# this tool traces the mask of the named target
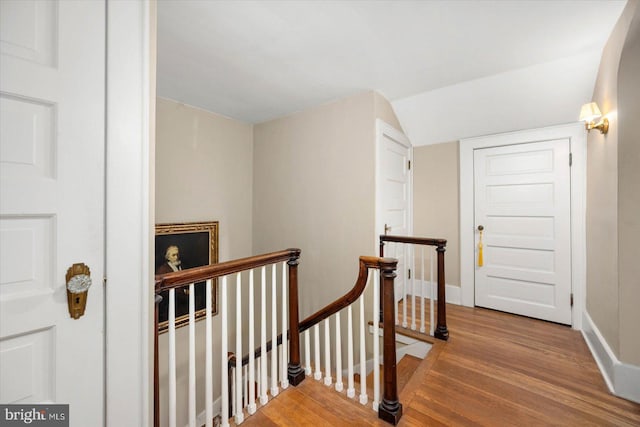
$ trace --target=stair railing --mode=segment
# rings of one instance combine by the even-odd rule
[[[160,426],[160,388],[158,350],[158,312],[161,292],[168,294],[168,382],[164,384],[168,389],[168,426],[173,427],[177,424],[177,407],[176,384],[177,380],[176,351],[183,350],[188,352],[188,363],[187,370],[189,379],[187,416],[189,426],[203,425],[214,426],[214,401],[213,336],[221,337],[220,346],[217,350],[221,368],[216,376],[221,385],[214,395],[219,397],[219,408],[222,426],[229,426],[229,386],[227,382],[227,364],[230,351],[228,343],[235,337],[235,354],[243,354],[243,341],[248,342],[249,352],[253,354],[254,340],[245,338],[242,332],[243,312],[249,316],[248,329],[250,339],[254,334],[254,315],[258,311],[262,346],[265,350],[261,359],[251,358],[251,366],[258,362],[263,369],[260,373],[263,385],[267,383],[266,354],[266,326],[269,321],[275,338],[278,326],[286,337],[289,330],[294,331],[288,347],[286,339],[280,346],[282,359],[273,358],[270,372],[272,381],[270,391],[272,397],[290,384],[297,385],[304,377],[304,372],[300,365],[299,346],[296,339],[298,335],[297,267],[300,249],[288,249],[281,251],[170,273],[156,277],[156,314],[154,383],[155,426]],[[196,406],[196,369],[203,366],[196,366],[194,283],[206,282],[205,351],[204,375],[205,379],[205,403],[204,420],[198,417]],[[189,300],[189,319],[188,324],[189,344],[187,349],[176,349],[175,290],[188,290]],[[237,375],[235,385],[236,399],[242,402],[241,392],[244,388],[251,397],[247,408],[248,415],[253,414],[257,410],[255,388],[244,387],[242,375]],[[212,303],[216,280],[219,285],[219,328],[214,333],[213,324]],[[254,308],[254,270],[260,271],[261,307],[259,311]],[[244,420],[244,408],[241,404],[233,415],[237,425]],[[264,386],[258,392],[259,401],[264,405],[269,399]],[[266,295],[267,269],[271,270],[271,295]],[[230,310],[229,299],[235,293],[235,310]],[[266,309],[265,302],[270,296],[273,304],[270,311]],[[242,292],[249,297],[248,307],[243,306]],[[230,324],[230,312],[235,313],[235,329]],[[280,296],[283,302],[279,313],[276,299]],[[236,369],[241,372],[241,361],[237,360]],[[281,283],[281,293],[276,294]],[[243,273],[248,282],[242,280]]]
[[[400,279],[398,284],[401,288],[394,304],[395,324],[407,329],[426,334],[425,297],[429,296],[429,335],[442,340],[448,340],[449,334],[446,321],[445,255],[447,239],[386,235],[380,235],[379,246],[379,257],[385,257],[385,243],[387,247],[386,255],[402,260],[402,265],[398,273]],[[437,255],[437,323],[434,328],[434,285],[434,251]],[[431,247],[435,249],[428,252],[429,257],[429,281],[425,283],[425,268],[426,264],[425,247]],[[420,259],[420,280],[417,284],[416,263],[416,258]],[[419,317],[416,313],[418,306],[415,298],[419,299],[420,312]],[[411,310],[410,316],[411,324],[408,323],[408,312],[409,306]],[[402,301],[402,313],[398,308]],[[382,322],[382,308],[379,316]],[[416,256],[419,248],[420,255]]]
[[[384,301],[383,341],[384,389],[380,399],[379,372],[379,327],[376,321],[373,328],[374,385],[373,408],[384,421],[396,424],[402,415],[402,405],[398,402],[395,341],[395,324],[393,310],[396,259],[361,257],[358,278],[352,290],[339,299],[300,322],[298,318],[298,299],[297,268],[300,251],[296,248],[283,251],[157,276],[156,294],[169,290],[169,333],[169,426],[176,426],[176,395],[175,337],[172,344],[171,334],[175,334],[175,320],[171,313],[175,290],[185,287],[193,288],[193,283],[206,280],[207,300],[210,305],[214,280],[220,278],[220,298],[221,334],[220,408],[222,426],[228,426],[230,416],[234,417],[236,425],[242,423],[246,412],[251,416],[257,408],[257,403],[264,405],[282,389],[298,384],[311,372],[309,330],[315,328],[316,375],[321,372],[319,336],[319,324],[324,321],[325,340],[324,357],[324,384],[332,384],[330,337],[330,318],[335,317],[335,389],[343,391],[343,384],[340,313],[346,309],[348,321],[347,397],[355,397],[353,354],[353,304],[359,302],[360,331],[361,383],[360,403],[367,404],[366,369],[364,307],[364,291],[369,281],[369,269],[380,270],[373,275],[372,317],[377,317],[381,293]],[[211,310],[208,305],[206,317],[206,387],[204,424],[208,426],[213,424],[213,391]],[[188,327],[190,336],[189,355],[189,426],[197,424],[196,415],[194,338],[195,322],[191,303]],[[235,351],[230,351],[227,343],[232,331],[228,331],[229,310],[227,304],[229,282],[233,282],[232,274],[236,275],[236,300]],[[242,358],[233,355],[243,354],[242,318],[241,312],[249,314],[248,354]],[[155,378],[156,426],[159,426],[159,381],[157,331],[156,324],[156,355]],[[254,269],[260,269],[260,311],[253,306]],[[260,345],[254,349],[253,312],[260,313]],[[240,274],[248,271],[248,310],[241,305],[243,284]],[[267,311],[266,304],[267,296],[271,298],[271,340],[266,341]],[[303,331],[305,335],[306,363],[303,368],[300,358],[300,335]],[[278,283],[276,271],[282,265],[281,294],[277,294]],[[271,294],[267,295],[267,268],[271,266]],[[276,301],[281,299],[284,309],[278,314]],[[228,381],[231,366],[233,381]],[[279,319],[282,332],[278,333]]]
[[[365,289],[371,284],[373,297],[371,303],[373,317],[378,318],[379,301],[383,300],[383,328],[381,332],[378,322],[373,322],[372,335],[373,359],[372,363],[373,383],[372,409],[378,412],[379,418],[396,425],[402,415],[402,406],[398,399],[396,361],[395,323],[393,315],[394,291],[394,282],[397,260],[388,258],[363,257],[359,260],[359,274],[354,286],[347,294],[300,322],[299,332],[304,334],[305,373],[328,386],[335,380],[335,390],[341,393],[344,389],[342,362],[342,329],[341,314],[345,314],[347,319],[347,343],[346,396],[354,399],[356,395],[355,385],[353,307],[358,311],[360,359],[360,392],[358,401],[365,406],[369,399],[366,381],[367,374],[366,341],[368,321],[365,324]],[[382,399],[380,395],[380,359],[379,336],[383,332],[383,382]],[[332,317],[334,321],[335,353],[335,370],[331,370],[331,321]],[[323,350],[320,338],[320,324],[323,324],[324,346]],[[373,280],[369,280],[369,269],[380,271],[372,273]],[[310,332],[313,327],[313,347]],[[312,365],[312,347],[314,363]]]

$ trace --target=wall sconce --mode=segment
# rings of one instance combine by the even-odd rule
[[[603,118],[597,123],[595,123],[595,120],[602,116],[600,109],[598,107],[596,102],[592,102],[583,105],[581,109],[580,116],[579,120],[585,122],[585,126],[588,132],[589,131],[594,128],[599,130],[603,134],[607,134],[609,126],[609,122],[607,118]]]

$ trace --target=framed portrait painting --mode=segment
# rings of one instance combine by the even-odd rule
[[[218,221],[207,222],[156,224],[155,245],[155,273],[158,275],[218,263]],[[188,323],[189,305],[189,287],[185,286],[175,290],[175,309],[176,327],[183,326]],[[197,321],[206,316],[206,282],[199,282],[194,285],[195,296],[195,317]],[[162,300],[159,306],[159,332],[167,331],[168,324],[168,305],[169,290],[161,292]],[[217,312],[217,284],[214,280],[212,308],[214,316]]]

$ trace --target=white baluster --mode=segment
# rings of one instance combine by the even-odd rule
[[[420,332],[424,334],[426,330],[425,327],[425,305],[424,301],[425,297],[424,293],[425,279],[425,261],[424,263],[425,255],[425,247],[423,244],[421,247],[421,276],[420,297],[421,303]]]
[[[434,251],[433,248],[430,252],[430,331],[429,333],[432,337],[434,334],[434,289],[433,291],[434,285],[433,275],[434,267],[434,262],[433,255]]]
[[[374,411],[378,411],[378,407],[380,396],[380,365],[379,342],[379,317],[376,311],[380,303],[380,299],[379,297],[380,293],[379,282],[380,274],[378,270],[374,271],[373,290],[373,311],[374,315],[373,324],[373,355],[374,359],[373,368],[373,377],[374,393],[372,406]],[[405,308],[405,316],[406,314],[406,304],[404,304]]]
[[[276,265],[272,264],[272,278],[271,282],[272,286],[272,307],[271,312],[272,326],[272,337],[271,360],[271,395],[274,397],[278,395],[279,391],[277,383],[278,379],[278,370],[277,366],[278,362],[277,328],[277,311],[276,300],[277,296],[276,283]]]
[[[257,359],[256,367],[257,371],[256,376],[256,383],[257,381],[256,387],[258,391],[259,396],[261,396],[262,385],[261,368],[261,359],[260,355]]]
[[[409,250],[411,257],[411,264],[410,262],[411,270],[411,279],[412,301],[411,324],[411,330],[416,330],[416,283],[415,278],[416,274],[415,267],[415,246],[410,244]]]
[[[366,326],[365,322],[364,299],[364,294],[359,297],[360,306],[359,309],[360,329],[359,327],[360,335],[360,386],[361,390],[359,400],[362,405],[366,405],[368,401],[366,382],[367,373],[366,370],[366,346],[365,337],[366,335],[365,330]],[[374,317],[378,317],[377,312],[374,312]],[[369,276],[366,281],[369,282]]]
[[[249,305],[248,309],[249,319],[249,337],[248,350],[249,354],[248,367],[248,384],[250,385],[248,388],[248,414],[254,414],[256,410],[255,381],[255,359],[254,326],[254,271],[253,269],[249,271]]]
[[[407,249],[408,245],[404,244],[402,247],[404,263],[403,268],[402,274],[403,280],[403,299],[402,297],[403,305],[403,318],[402,327],[407,328],[408,324],[407,319],[407,285],[408,279],[407,274],[408,262]]]
[[[189,292],[189,367],[189,389],[188,393],[189,397],[189,427],[195,427],[196,419],[196,412],[195,367],[195,291],[194,284],[190,283],[188,288]]]
[[[314,326],[315,347],[314,345],[315,359],[315,367],[314,380],[321,380],[322,376],[320,356],[320,334],[319,323]]]
[[[245,364],[243,367],[243,375],[242,379],[243,389],[243,408],[248,406],[248,380],[247,382],[248,374],[247,367]]]
[[[329,318],[324,320],[324,330],[325,338],[324,342],[325,348],[325,369],[324,384],[328,386],[332,384],[331,370],[330,351],[330,327]]]
[[[337,312],[335,316],[336,316],[336,369],[336,379],[335,390],[339,392],[343,391],[342,370],[341,335],[340,312]]]
[[[212,280],[209,278],[206,282],[206,314],[205,321],[206,321],[205,352],[205,427],[213,427],[213,354],[213,348],[212,335],[213,331],[212,324]]]
[[[394,317],[396,326],[400,324],[399,305],[399,303],[401,299],[396,296],[394,297],[398,300],[394,302]],[[394,242],[393,245],[393,258],[398,258],[398,247],[399,243]]]
[[[287,315],[288,311],[287,290],[287,270],[286,272],[287,263],[282,261],[282,342],[281,353],[282,357],[281,378],[281,385],[282,389],[288,388],[288,343],[287,334],[288,328]]]
[[[236,403],[235,420],[236,424],[242,423],[244,419],[244,415],[242,405],[243,400],[242,395],[243,388],[242,383],[242,360],[243,356],[242,349],[242,310],[241,273],[237,273],[236,276],[236,350],[235,354],[236,362],[235,364],[236,368]]]
[[[168,330],[169,352],[169,423],[170,427],[176,427],[176,353],[175,330],[175,289],[173,288],[169,290],[168,313]]]
[[[229,404],[228,361],[228,333],[227,278],[225,275],[221,280],[220,299],[220,311],[221,333],[221,347],[220,351],[221,361],[221,427],[229,427]]]
[[[347,359],[348,367],[347,381],[348,385],[347,390],[347,396],[352,399],[355,395],[354,380],[354,370],[353,363],[354,365],[353,344],[353,334],[352,311],[352,304],[348,306],[347,316],[348,314],[348,361]]]
[[[236,370],[235,365],[232,366],[230,370],[231,374],[231,391],[230,389],[231,395],[231,412],[234,416],[237,412],[238,405],[237,401],[236,384]]]
[[[312,374],[311,361],[310,340],[310,336],[309,329],[308,329],[304,331],[305,345],[305,376],[309,376]]]
[[[260,403],[264,405],[268,402],[267,390],[268,386],[267,382],[267,342],[266,325],[267,321],[266,308],[266,301],[267,297],[266,290],[266,266],[261,267],[261,343],[260,370],[261,374],[260,385]]]

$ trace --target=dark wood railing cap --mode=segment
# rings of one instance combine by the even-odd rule
[[[285,250],[239,259],[206,266],[193,268],[155,276],[155,288],[156,292],[179,287],[192,283],[204,281],[208,279],[212,279],[247,270],[283,261],[287,261],[298,258],[302,250],[295,248],[291,248]]]
[[[407,243],[423,245],[436,246],[446,246],[448,240],[439,238],[432,238],[412,237],[408,236],[386,235],[380,235],[380,242],[392,242]]]

